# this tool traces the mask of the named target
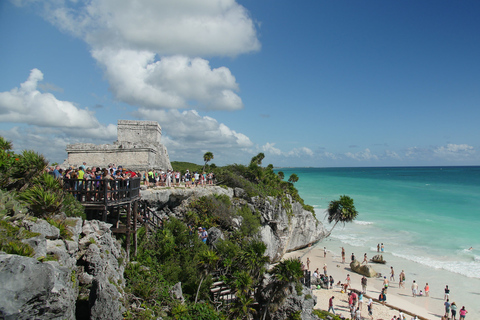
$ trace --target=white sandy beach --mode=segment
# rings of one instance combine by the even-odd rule
[[[411,293],[411,289],[412,279],[407,279],[405,285],[405,289],[398,287],[398,275],[402,270],[395,270],[395,282],[391,282],[387,294],[387,304],[427,319],[441,319],[444,313],[443,291],[441,295],[437,292],[431,292],[429,297],[422,296],[414,298]],[[336,284],[340,281],[344,283],[348,273],[350,273],[352,288],[361,290],[361,280],[362,276],[351,271],[349,266],[350,258],[350,253],[346,251],[346,262],[342,265],[341,258],[341,248],[327,248],[327,257],[324,258],[322,243],[316,245],[316,247],[308,248],[286,254],[284,258],[295,257],[300,257],[302,261],[306,264],[307,256],[310,260],[310,266],[309,270],[313,272],[317,267],[322,273],[324,264],[327,264],[327,269],[328,275],[332,275]],[[341,288],[334,285],[334,289],[328,289],[312,290],[318,299],[317,304],[315,308],[326,310],[328,309],[328,301],[331,296],[335,296],[334,303],[336,313],[344,316],[350,318],[348,303],[348,295],[345,293],[341,293]],[[374,319],[383,319],[388,320],[392,319],[394,315],[399,316],[399,311],[382,305],[374,301],[373,314]],[[383,277],[381,278],[368,278],[367,292],[366,296],[374,298],[378,298],[383,284]],[[369,319],[366,305],[368,298],[364,297],[362,312],[362,317]],[[380,265],[373,264],[374,269],[378,271]],[[419,282],[419,289],[423,290],[424,284]],[[362,261],[364,257],[357,257],[357,260]],[[413,317],[410,315],[406,315],[409,320]],[[382,274],[388,278],[390,274]]]

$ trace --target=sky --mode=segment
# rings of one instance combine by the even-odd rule
[[[205,151],[213,152],[215,165],[246,164],[259,152],[265,153],[264,165],[271,164],[278,167],[439,166],[480,164],[480,1],[408,0],[329,1],[325,0],[201,0],[7,0],[0,3],[0,135],[12,142],[16,152],[26,149],[40,152],[51,162],[62,162],[67,158],[66,145],[76,143],[112,144],[116,139],[117,120],[157,120],[162,128],[162,142],[167,148],[171,161],[186,161],[202,164]]]

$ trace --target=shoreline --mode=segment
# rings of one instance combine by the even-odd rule
[[[387,291],[387,302],[385,306],[376,301],[380,293],[383,286],[383,277],[379,278],[368,278],[367,291],[363,301],[363,305],[361,312],[363,317],[370,319],[367,310],[366,304],[368,300],[367,296],[373,299],[373,313],[374,319],[391,319],[395,316],[399,316],[400,310],[404,310],[409,313],[430,320],[434,320],[441,319],[444,313],[444,303],[443,296],[439,296],[438,292],[430,292],[430,297],[423,296],[414,298],[411,293],[411,281],[405,281],[405,288],[398,288],[398,275],[401,270],[395,270],[395,281],[392,281]],[[327,274],[332,275],[336,284],[340,281],[344,283],[348,273],[351,279],[351,288],[361,290],[361,275],[353,272],[350,268],[350,255],[348,251],[346,255],[345,264],[342,264],[340,253],[341,248],[329,248],[325,242],[320,242],[313,246],[284,254],[284,258],[299,257],[306,266],[307,256],[310,260],[310,267],[309,269],[312,273],[317,267],[322,273],[324,264],[327,264]],[[314,309],[328,310],[328,301],[331,296],[335,297],[334,304],[337,315],[342,315],[349,318],[350,314],[348,307],[348,295],[345,293],[341,293],[341,288],[335,284],[333,289],[314,289],[312,290],[317,298],[317,304]],[[380,270],[379,265],[372,263],[373,268],[378,272],[382,273]],[[327,254],[326,258],[323,257],[323,247],[327,247]],[[390,274],[383,273],[383,276],[389,278]],[[423,283],[419,283],[419,288],[423,289]],[[475,316],[471,312],[470,317]],[[411,315],[404,314],[409,318]]]

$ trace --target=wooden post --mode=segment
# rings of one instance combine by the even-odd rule
[[[137,216],[138,210],[138,201],[134,201],[133,206],[133,212],[134,216],[133,223],[133,256],[136,256],[137,252],[137,222],[138,214]]]
[[[128,203],[127,206],[127,211],[126,230],[126,247],[127,261],[131,260],[130,259],[130,243],[131,237],[130,239],[131,225],[131,203]]]

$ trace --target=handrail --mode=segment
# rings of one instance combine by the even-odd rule
[[[108,179],[104,178],[100,179],[73,179],[63,178],[63,190],[71,194],[80,202],[87,205],[103,205],[108,206],[135,200],[140,198],[140,187],[141,177],[133,177],[135,178],[119,179]]]

